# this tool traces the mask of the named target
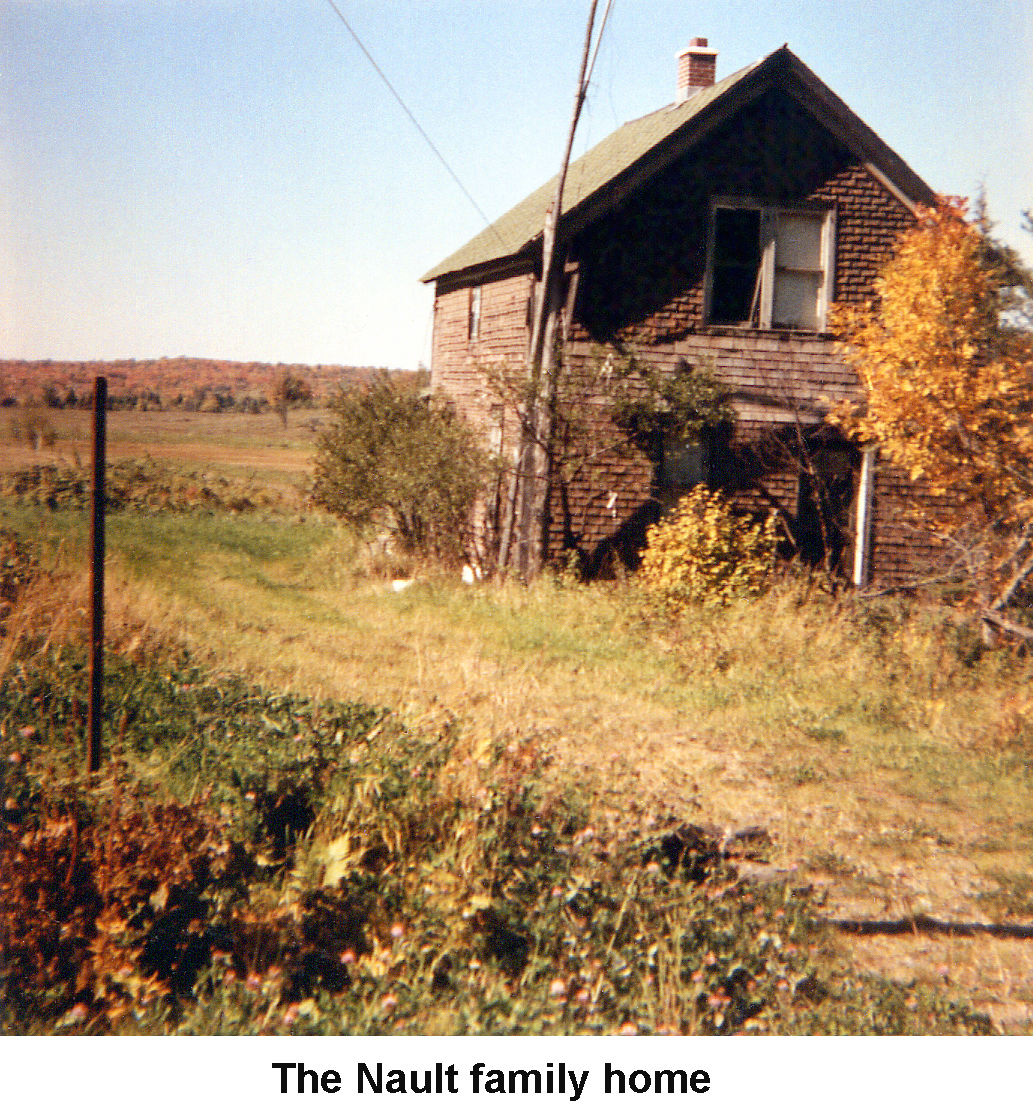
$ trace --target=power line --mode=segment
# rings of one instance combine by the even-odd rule
[[[486,224],[490,228],[504,249],[505,243],[498,232],[423,128],[419,123],[404,101],[341,12],[334,0],[326,0],[329,4],[384,83],[432,151]]]
[[[582,94],[591,114],[591,106],[588,102],[588,89],[591,83],[595,65],[611,11],[615,0],[608,0],[601,24],[596,39],[595,47],[582,86]],[[579,177],[579,189],[584,177],[584,168],[582,168]]]

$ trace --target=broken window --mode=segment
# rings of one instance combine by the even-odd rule
[[[834,230],[832,212],[818,212],[721,201],[714,206],[711,230],[708,317],[709,324],[769,328],[786,328],[816,331],[824,329],[831,288]]]
[[[755,324],[761,279],[761,214],[759,210],[718,208],[714,216],[714,234],[712,260],[712,280],[710,310],[710,323],[732,325]]]

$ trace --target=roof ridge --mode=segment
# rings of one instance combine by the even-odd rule
[[[773,60],[782,55],[787,71],[806,86],[816,84],[818,100],[829,107],[829,113],[840,126],[845,122],[858,147],[854,148],[871,164],[872,158],[889,180],[903,180],[902,193],[916,189],[932,194],[919,177],[894,153],[784,44],[775,50],[679,102],[675,102],[620,125],[570,164],[561,217],[570,213],[607,188],[709,108],[755,73],[777,65]],[[526,254],[541,233],[558,175],[552,177],[420,278],[423,282]],[[497,250],[500,240],[504,251]]]

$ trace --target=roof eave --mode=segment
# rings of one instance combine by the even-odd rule
[[[856,154],[870,174],[906,208],[914,212],[919,205],[933,205],[937,194],[871,129],[785,45],[750,67],[735,83],[609,180],[562,214],[557,237],[566,241],[622,202],[630,194],[692,148],[781,77],[789,76],[788,92],[793,93],[792,82],[797,85],[799,99],[840,143]],[[499,257],[483,259],[474,264],[450,270],[449,261],[463,252],[462,248],[422,277],[422,282],[489,271],[510,261],[532,256],[543,235],[540,230],[515,250]],[[547,192],[548,182],[534,194]]]
[[[785,68],[800,84],[810,100],[807,106],[838,140],[860,157],[867,170],[908,209],[914,212],[917,206],[934,204],[937,196],[934,191],[792,52],[785,45],[768,56],[729,90],[605,185],[562,215],[561,230],[565,237],[573,236],[618,204],[637,188],[675,161],[736,113],[761,92],[773,84],[780,68]]]
[[[808,105],[811,110],[822,109],[815,114],[836,138],[860,157],[869,171],[906,206],[913,211],[919,206],[936,204],[937,193],[811,70],[787,48],[783,47],[771,57],[782,55],[789,70],[811,99]]]
[[[572,236],[618,205],[629,195],[695,146],[716,128],[733,117],[756,92],[758,82],[763,82],[764,78],[757,78],[767,60],[761,66],[747,74],[734,86],[698,113],[689,118],[683,125],[644,154],[603,186],[564,213],[559,227],[564,237]]]
[[[420,279],[421,284],[448,280],[448,286],[469,286],[504,278],[540,268],[540,253],[541,233],[514,253],[455,269],[433,269]]]

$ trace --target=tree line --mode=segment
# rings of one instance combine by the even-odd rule
[[[278,386],[289,384],[292,405],[307,399],[317,403],[326,402],[341,386],[368,383],[378,371],[372,366],[245,362],[180,356],[144,360],[128,359],[110,361],[0,360],[0,406],[39,404],[57,408],[91,406],[95,377],[106,376],[111,407],[164,408],[216,411],[260,411],[278,407]],[[418,376],[411,370],[390,370],[394,376]]]

